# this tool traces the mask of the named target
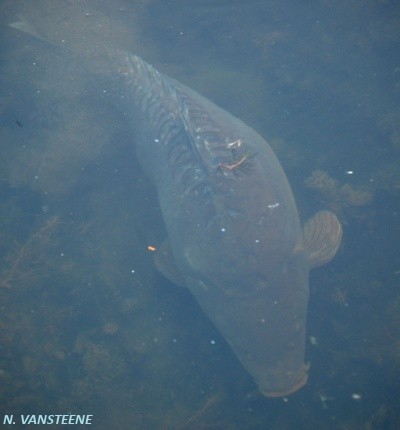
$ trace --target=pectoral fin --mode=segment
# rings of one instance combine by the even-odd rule
[[[320,211],[307,221],[303,227],[304,241],[304,245],[309,257],[310,268],[314,268],[322,265],[330,261],[335,255],[340,245],[342,237],[342,227],[336,215],[329,211]]]
[[[172,282],[180,286],[185,287],[185,281],[176,264],[169,241],[166,239],[158,249],[154,259],[155,265],[158,271],[164,276]]]

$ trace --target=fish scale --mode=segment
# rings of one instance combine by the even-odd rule
[[[178,95],[176,88],[170,84],[152,67],[136,56],[129,57],[130,73],[134,75],[129,77],[130,91],[138,110],[144,115],[155,131],[158,143],[167,149],[166,155],[169,165],[173,167],[174,179],[179,183],[184,184],[182,193],[186,195],[195,191],[203,196],[209,195],[211,188],[207,180],[207,174],[202,170],[205,166],[197,148],[193,147],[184,119],[181,113],[184,107],[189,107],[188,98],[184,102],[184,95],[181,91]],[[210,119],[208,130],[219,131]],[[206,119],[202,121],[203,127],[207,127],[206,122],[207,116],[203,114]],[[190,107],[196,106],[192,102]]]

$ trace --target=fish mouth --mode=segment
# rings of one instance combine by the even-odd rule
[[[297,391],[306,384],[308,380],[308,376],[307,372],[309,368],[309,364],[304,364],[301,370],[301,377],[299,381],[288,389],[287,390],[277,391],[267,391],[260,388],[261,393],[265,396],[267,397],[274,398],[286,396],[294,393]]]

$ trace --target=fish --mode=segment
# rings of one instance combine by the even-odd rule
[[[291,188],[281,165],[267,141],[249,126],[195,91],[174,79],[161,73],[141,58],[126,51],[114,49],[107,54],[110,69],[122,82],[125,88],[122,97],[134,132],[136,156],[156,190],[168,238],[155,250],[155,267],[169,280],[188,289],[229,345],[262,394],[268,397],[284,397],[296,392],[307,383],[310,364],[305,362],[305,346],[310,270],[329,262],[339,249],[343,233],[341,223],[335,214],[326,210],[320,211],[302,225]],[[43,36],[23,18],[9,26],[46,41]]]
[[[155,264],[158,270],[171,281],[188,289],[227,342],[245,369],[251,376],[262,394],[268,397],[286,396],[297,391],[307,383],[309,366],[305,361],[306,320],[309,297],[309,270],[329,262],[338,250],[342,237],[342,227],[335,214],[325,210],[318,212],[302,226],[292,191],[282,167],[267,141],[243,122],[190,88],[163,74],[139,57],[128,53],[120,53],[118,72],[125,81],[130,106],[129,113],[135,137],[136,154],[140,163],[156,190],[168,237],[156,251]]]

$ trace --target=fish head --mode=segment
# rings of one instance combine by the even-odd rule
[[[230,238],[228,232],[224,231],[217,241],[203,249],[207,242],[207,237],[203,238],[202,245],[196,246],[186,253],[187,260],[191,265],[186,278],[186,284],[206,313],[222,334],[244,367],[250,374],[263,394],[270,397],[284,396],[296,391],[307,382],[307,366],[304,362],[306,319],[309,287],[308,282],[308,265],[307,256],[297,239],[290,244],[268,240],[272,234],[257,241],[246,240],[244,236],[233,234]]]

